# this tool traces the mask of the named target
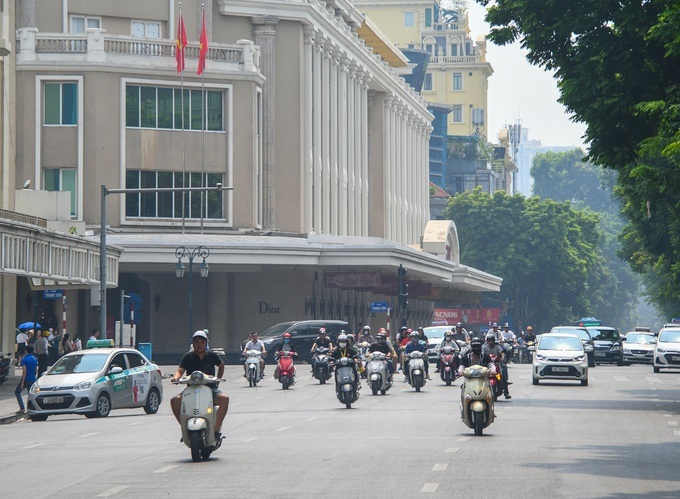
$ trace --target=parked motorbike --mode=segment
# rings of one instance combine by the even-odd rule
[[[320,384],[325,384],[327,380],[331,378],[331,371],[328,353],[329,353],[329,349],[325,347],[316,347],[312,360],[312,367],[313,377],[319,380]]]
[[[458,356],[458,351],[450,346],[445,346],[440,351],[439,359],[440,363],[440,378],[445,382],[446,386],[450,386],[452,382],[456,379],[458,367],[460,364],[460,359]]]
[[[335,370],[336,396],[341,403],[345,404],[346,408],[350,409],[352,404],[359,398],[359,381],[357,378],[357,372],[355,366],[354,359],[347,357],[342,357],[336,361]]]
[[[425,385],[426,381],[425,372],[425,361],[427,361],[427,354],[419,351],[414,351],[408,354],[409,361],[408,366],[409,374],[408,379],[411,386],[415,388],[416,392],[420,392],[421,388]]]
[[[384,352],[375,352],[368,354],[366,370],[371,389],[373,395],[377,395],[378,392],[384,395],[394,383],[390,379],[390,377],[387,356]]]
[[[4,383],[8,378],[10,373],[10,369],[12,361],[12,357],[11,354],[4,354],[0,351],[0,385]]]
[[[491,373],[489,378],[491,386],[494,401],[496,401],[499,396],[503,394],[502,372],[500,358],[493,354],[489,356],[492,358]]]
[[[495,416],[494,411],[494,398],[490,382],[492,378],[490,371],[487,367],[477,365],[465,368],[463,375],[465,380],[461,387],[461,418],[468,427],[474,429],[475,435],[480,436],[483,434],[483,429],[488,427],[493,421]]]
[[[182,392],[182,397],[180,417],[180,423],[182,434],[182,440],[191,450],[192,461],[198,462],[202,459],[208,459],[212,453],[220,447],[222,438],[215,439],[215,420],[218,406],[213,406],[213,393],[208,384],[226,380],[207,375],[199,371],[194,371],[191,375],[182,377],[175,383],[187,385]]]
[[[258,350],[248,350],[246,353],[246,377],[249,383],[249,387],[255,387],[262,378],[260,360],[262,352]]]
[[[295,383],[296,369],[294,363],[294,357],[298,356],[297,352],[287,351],[276,352],[277,366],[276,371],[278,380],[281,384],[283,389],[286,390]]]

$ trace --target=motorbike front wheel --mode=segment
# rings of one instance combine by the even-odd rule
[[[192,460],[195,462],[199,462],[202,458],[201,444],[200,433],[199,431],[191,431],[190,434],[190,444]]]
[[[371,380],[371,387],[372,393],[373,395],[377,395],[380,390],[381,384],[380,380]]]
[[[483,435],[484,423],[483,418],[478,414],[475,420],[474,430],[476,436],[481,436]]]
[[[290,380],[288,376],[282,376],[281,379],[282,387],[285,391],[286,390],[289,388],[290,384]]]

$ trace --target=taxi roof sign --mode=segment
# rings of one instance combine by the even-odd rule
[[[593,317],[585,317],[587,318],[582,318],[578,320],[575,324],[576,326],[583,327],[587,327],[598,326],[602,325],[602,321],[597,319]]]
[[[86,348],[111,348],[115,347],[115,343],[113,339],[100,339],[96,340],[89,340],[86,345]]]

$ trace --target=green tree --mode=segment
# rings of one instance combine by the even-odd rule
[[[622,212],[629,222],[621,234],[621,254],[639,273],[654,271],[660,286],[648,288],[651,300],[670,314],[680,313],[680,204],[680,29],[680,3],[676,0],[615,1],[609,0],[580,0],[576,2],[557,0],[497,0],[488,10],[486,18],[492,27],[489,39],[502,45],[518,40],[528,50],[527,60],[554,73],[560,92],[560,100],[573,115],[574,120],[585,123],[590,160],[598,165],[619,171],[616,190],[624,203]],[[489,0],[475,0],[486,6]]]
[[[503,278],[503,283],[498,298],[510,304],[510,313],[522,323],[546,327],[578,318],[599,304],[589,289],[601,289],[606,270],[596,248],[600,238],[597,215],[591,212],[574,210],[569,203],[560,203],[535,197],[527,199],[520,195],[511,196],[498,192],[491,196],[477,189],[456,195],[450,201],[444,215],[455,222],[459,236],[462,262]]]

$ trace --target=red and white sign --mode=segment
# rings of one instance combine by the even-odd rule
[[[501,308],[465,308],[467,309],[455,308],[446,309],[440,308],[435,308],[434,313],[433,322],[442,323],[453,325],[459,322],[466,324],[486,324],[500,321]]]

